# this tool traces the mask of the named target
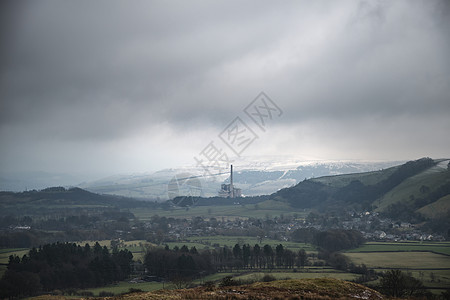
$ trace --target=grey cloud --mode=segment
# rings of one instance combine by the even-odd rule
[[[450,109],[448,98],[450,91],[450,30],[448,1],[287,1],[276,4],[270,1],[229,2],[141,1],[130,2],[114,1],[52,1],[28,2],[6,1],[2,10],[2,45],[0,61],[0,137],[7,140],[8,146],[0,154],[0,164],[3,152],[13,156],[15,145],[25,146],[28,139],[34,143],[53,142],[57,145],[72,142],[87,143],[87,147],[104,146],[111,141],[116,142],[157,130],[162,125],[175,132],[173,139],[195,133],[200,141],[205,138],[201,131],[220,132],[263,89],[286,111],[277,122],[286,129],[284,134],[290,141],[295,135],[295,128],[320,123],[333,124],[354,134],[345,138],[353,142],[366,140],[364,133],[352,130],[356,123],[367,129],[371,118],[383,120],[388,124],[397,120],[418,120],[438,136],[448,129],[446,121],[426,123],[426,119],[444,120]],[[393,139],[388,126],[380,126],[375,135]],[[326,128],[308,134],[322,136]],[[411,136],[406,125],[400,134]],[[176,142],[160,145],[161,149]],[[442,149],[439,143],[432,150]],[[326,136],[331,144],[333,136]],[[394,152],[402,152],[400,145]]]

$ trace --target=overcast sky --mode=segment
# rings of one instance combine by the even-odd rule
[[[0,168],[3,172],[39,170],[53,172],[101,174],[154,171],[163,168],[196,163],[194,159],[211,141],[231,154],[218,136],[235,117],[240,117],[259,137],[241,154],[246,155],[293,155],[307,159],[344,160],[408,160],[427,156],[435,158],[450,157],[450,1],[103,1],[15,1],[2,1],[0,12],[1,32],[0,77]],[[262,90],[283,110],[266,123],[266,132],[254,125],[243,110]]]

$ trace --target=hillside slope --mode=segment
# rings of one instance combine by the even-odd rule
[[[78,188],[66,189],[62,187],[53,187],[38,191],[34,190],[19,193],[11,192],[0,192],[0,215],[17,214],[17,213],[24,214],[28,213],[32,215],[41,211],[44,213],[50,210],[55,210],[69,208],[93,208],[97,207],[106,208],[106,207],[113,208],[117,207],[124,208],[129,208],[141,205],[143,202],[128,198],[109,195],[100,195]]]
[[[395,203],[402,202],[412,205],[419,199],[427,197],[429,195],[440,187],[450,182],[450,172],[448,172],[447,167],[449,160],[443,160],[441,161],[436,161],[435,165],[417,174],[406,179],[374,202],[378,211],[383,211],[390,205]],[[421,206],[419,203],[417,206]]]
[[[247,196],[268,195],[280,189],[292,186],[307,178],[331,175],[366,172],[394,166],[400,162],[328,161],[305,161],[284,156],[272,157],[243,157],[233,161],[234,169],[234,182],[236,186],[242,189],[242,193]],[[99,194],[113,194],[136,198],[167,200],[172,197],[168,191],[168,184],[175,176],[184,175],[181,177],[197,176],[201,184],[201,197],[212,197],[217,196],[220,189],[220,183],[229,183],[229,175],[228,170],[221,170],[220,175],[212,176],[204,176],[205,170],[200,166],[186,166],[184,167],[161,170],[156,173],[123,175],[113,176],[94,181],[82,183],[79,187]],[[179,195],[190,195],[188,190],[179,190]]]
[[[408,208],[408,210],[422,213],[426,216],[431,218],[435,216],[435,209],[438,204],[440,208],[446,208],[445,202],[445,196],[450,195],[450,171],[448,165],[450,160],[446,159],[433,160],[429,158],[423,158],[415,161],[411,161],[401,165],[378,171],[361,173],[321,177],[303,181],[293,187],[281,190],[271,195],[272,200],[287,202],[293,207],[300,208],[315,208],[325,210],[346,208],[361,210],[375,210],[379,212]]]
[[[450,210],[450,194],[441,198],[436,201],[425,206],[417,210],[417,212],[429,218],[437,218],[444,217],[446,213]]]

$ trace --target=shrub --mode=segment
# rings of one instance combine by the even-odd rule
[[[265,282],[275,281],[276,279],[273,275],[267,274],[266,274],[262,277],[262,281]]]
[[[232,279],[232,276],[228,276],[224,277],[221,281],[219,285],[221,287],[231,286],[236,285],[236,281]]]

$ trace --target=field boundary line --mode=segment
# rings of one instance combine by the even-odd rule
[[[366,251],[362,250],[363,251],[353,252],[343,252],[344,254],[361,253],[393,253],[397,252],[401,253],[406,252],[417,252],[426,253],[426,252],[440,255],[449,256],[450,256],[450,254],[449,254],[438,252],[431,250],[390,250],[374,251],[370,250]]]
[[[443,270],[450,270],[450,268],[419,268],[401,267],[402,268],[396,267],[372,267],[369,269],[386,270],[391,270],[389,269],[398,270],[426,270],[430,271]]]
[[[441,252],[430,251],[431,253],[438,254],[446,256],[449,256],[450,258],[450,254],[440,253]]]

